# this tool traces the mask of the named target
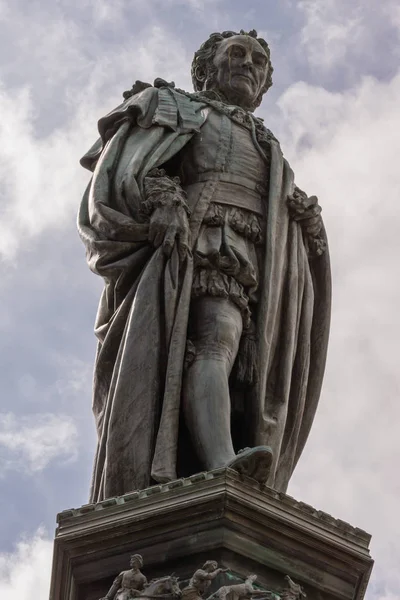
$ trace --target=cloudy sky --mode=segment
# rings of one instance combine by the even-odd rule
[[[95,345],[92,329],[102,282],[89,272],[75,226],[76,212],[89,175],[77,163],[96,137],[96,121],[117,104],[136,78],[151,81],[158,75],[190,90],[191,55],[212,31],[256,28],[270,42],[275,82],[258,113],[280,140],[285,154],[296,171],[298,185],[320,199],[329,236],[333,263],[334,303],[331,339],[322,400],[310,439],[289,489],[290,494],[373,534],[371,550],[376,562],[367,600],[400,600],[400,519],[398,510],[400,490],[400,347],[400,283],[398,279],[400,248],[400,69],[400,8],[397,0],[247,0],[29,0],[0,0],[0,400],[0,597],[15,600],[47,599],[56,512],[86,503],[95,439],[91,408],[91,376]]]

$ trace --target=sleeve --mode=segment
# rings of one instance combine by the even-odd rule
[[[154,169],[144,178],[144,183],[145,199],[142,204],[142,212],[149,216],[155,209],[163,206],[171,208],[176,207],[183,207],[187,214],[190,212],[186,201],[186,194],[181,186],[180,177],[170,177],[164,169]]]
[[[323,224],[321,216],[321,207],[316,196],[309,196],[303,191],[295,185],[293,194],[288,197],[288,209],[291,218],[299,223],[301,227],[309,256],[320,256],[326,251],[326,240],[324,235]]]

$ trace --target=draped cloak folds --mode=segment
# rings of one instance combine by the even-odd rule
[[[92,502],[148,486],[152,481],[165,482],[176,478],[180,431],[180,405],[193,270],[192,255],[182,259],[175,248],[169,260],[147,242],[148,225],[141,211],[145,176],[151,169],[163,165],[179,152],[199,130],[207,117],[207,104],[195,101],[172,89],[150,87],[131,98],[99,121],[100,138],[80,163],[94,173],[81,203],[78,220],[79,233],[85,245],[90,269],[104,278],[105,286],[100,301],[95,327],[98,344],[94,374],[93,405],[98,437],[91,492]],[[290,219],[286,199],[294,190],[293,173],[283,157],[278,143],[272,139],[264,263],[256,321],[259,374],[257,383],[245,393],[243,405],[246,413],[247,445],[270,445],[275,459],[267,485],[284,492],[306,442],[318,403],[325,365],[330,319],[330,270],[328,250],[319,256],[309,258],[299,223]],[[214,180],[194,187],[196,196],[191,198],[190,225],[193,245],[217,184]]]

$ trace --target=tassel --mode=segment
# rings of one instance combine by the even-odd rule
[[[258,362],[257,343],[254,325],[251,324],[250,328],[243,333],[241,339],[238,353],[237,372],[237,377],[238,381],[251,385],[253,385],[257,382],[258,374]]]

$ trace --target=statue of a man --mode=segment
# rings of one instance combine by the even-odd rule
[[[188,586],[182,590],[182,600],[199,600],[204,596],[210,587],[214,579],[221,573],[227,571],[227,569],[219,568],[217,562],[212,560],[208,560],[201,569],[196,570],[189,582]]]
[[[95,501],[204,470],[228,466],[284,492],[308,436],[318,402],[325,364],[330,314],[330,272],[326,240],[316,196],[309,197],[294,185],[293,175],[274,136],[253,113],[273,81],[269,45],[254,32],[212,34],[195,54],[191,72],[196,93],[187,93],[160,79],[151,86],[137,81],[121,105],[99,121],[100,139],[80,162],[94,172],[79,213],[79,232],[86,246],[90,269],[104,278],[105,286],[99,307],[95,329],[99,342],[95,368],[93,408],[99,437],[90,500]]]
[[[140,595],[147,583],[147,578],[142,574],[140,569],[143,567],[143,559],[141,555],[136,554],[131,556],[130,565],[130,569],[122,572],[116,577],[111,587],[106,596],[101,600],[131,600]]]

